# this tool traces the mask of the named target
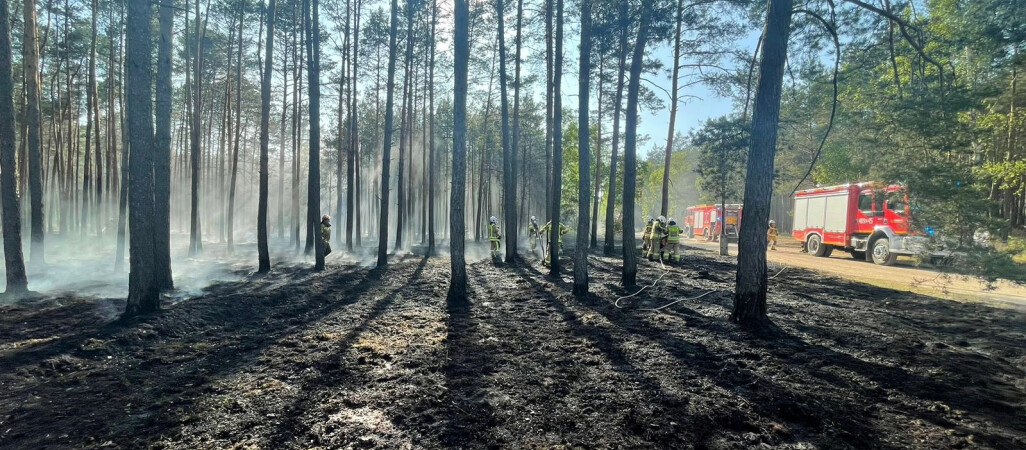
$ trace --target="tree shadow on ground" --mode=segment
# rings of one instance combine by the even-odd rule
[[[128,326],[108,324],[92,329],[85,329],[52,343],[8,356],[3,363],[12,370],[4,375],[10,388],[0,397],[8,414],[0,444],[14,448],[44,448],[91,442],[102,437],[122,446],[135,447],[178,427],[191,406],[208,394],[214,382],[253,362],[265,348],[348,305],[378,282],[382,271],[361,272],[350,266],[345,272],[314,272],[307,269],[289,268],[239,282],[223,283],[211,286],[204,295],[135,322]],[[295,282],[273,289],[267,288],[282,276]]]

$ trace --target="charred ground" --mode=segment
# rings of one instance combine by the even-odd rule
[[[296,267],[277,268],[272,275],[213,285],[198,297],[173,304],[155,316],[131,324],[111,321],[123,301],[64,297],[0,307],[0,448],[106,447],[201,448],[511,447],[750,448],[762,445],[801,448],[1022,448],[1026,443],[1026,322],[1022,312],[892,291],[790,268],[771,281],[769,313],[777,328],[775,337],[750,336],[727,322],[734,266],[731,262],[689,252],[683,266],[664,270],[657,264],[643,263],[638,277],[643,285],[659,283],[615,306],[614,300],[629,293],[618,287],[619,260],[593,257],[591,297],[570,296],[569,280],[552,280],[533,266],[497,267],[485,262],[470,265],[470,306],[445,304],[449,261],[409,255],[380,270],[338,265],[321,274]],[[644,310],[709,292],[705,297],[681,301],[658,312]]]

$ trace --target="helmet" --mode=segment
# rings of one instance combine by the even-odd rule
[[[648,216],[647,217],[648,222],[652,222],[654,220],[653,216],[650,215]]]
[[[531,222],[535,222],[537,220],[535,215],[534,217],[533,214],[530,218]]]
[[[770,220],[769,223],[769,225],[774,225],[776,224],[775,220]]]
[[[323,215],[321,219],[322,222],[326,221],[330,221],[331,217],[328,215]]]
[[[670,225],[676,225],[676,222],[674,218],[669,218],[669,220],[668,221]]]
[[[491,216],[489,220],[490,223],[497,223],[497,218],[495,216]]]
[[[658,219],[661,222],[666,222],[666,220],[665,216],[659,216]]]

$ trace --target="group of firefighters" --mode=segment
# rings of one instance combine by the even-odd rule
[[[668,219],[664,216],[655,217],[649,216],[644,230],[642,248],[643,256],[650,260],[655,260],[657,255],[659,261],[679,262],[681,257],[680,252],[680,240],[683,230],[672,217]],[[552,229],[552,221],[547,222],[544,226],[539,227],[535,216],[531,216],[528,231],[530,250],[534,254],[538,248],[538,244]],[[492,258],[496,261],[501,261],[501,235],[497,218],[492,215],[489,220],[488,231]],[[331,253],[330,240],[331,231],[330,216],[324,215],[321,220],[321,238],[325,256]],[[767,236],[771,251],[776,249],[778,233],[775,221],[770,220]],[[558,223],[558,242],[559,250],[563,251],[563,237],[570,229],[562,223]],[[549,265],[551,253],[543,250],[543,265]],[[669,258],[665,259],[667,253]]]

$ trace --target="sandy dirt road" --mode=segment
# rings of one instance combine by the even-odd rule
[[[916,266],[912,258],[899,258],[895,266],[881,266],[853,259],[847,252],[836,251],[828,258],[818,258],[801,252],[798,241],[786,238],[781,240],[778,250],[768,252],[768,260],[779,268],[786,267],[800,267],[882,287],[897,289],[960,301],[981,302],[994,306],[1026,311],[1026,287],[1002,280],[989,285],[983,280],[977,278],[946,274],[925,266]],[[688,247],[717,252],[720,244],[713,242],[685,240],[684,244]],[[737,256],[737,244],[730,244],[729,251],[732,256]]]

